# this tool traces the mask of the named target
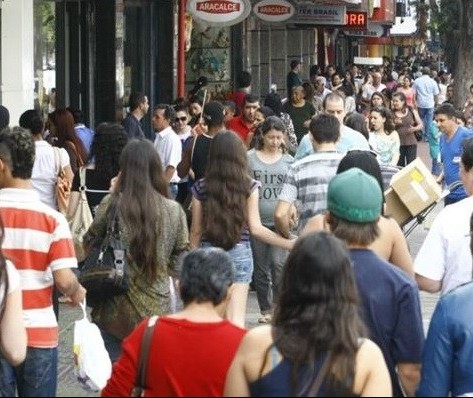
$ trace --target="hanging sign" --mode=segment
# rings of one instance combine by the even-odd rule
[[[187,10],[196,19],[210,26],[229,26],[234,25],[246,19],[251,11],[251,5],[250,0],[189,0]]]
[[[311,3],[301,3],[297,5],[295,22],[318,25],[345,25],[346,6],[339,6],[319,5]]]
[[[267,22],[282,22],[287,20],[293,16],[295,12],[295,8],[292,4],[285,0],[263,0],[258,2],[254,5],[253,10],[254,14],[260,19]]]

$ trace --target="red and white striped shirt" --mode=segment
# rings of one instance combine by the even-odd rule
[[[5,188],[0,190],[0,212],[5,228],[5,235],[3,245],[3,250],[6,257],[11,259],[20,274],[23,302],[23,315],[27,331],[29,347],[46,348],[53,348],[58,346],[58,326],[52,304],[52,294],[54,282],[52,272],[61,269],[78,267],[68,223],[63,215],[40,202],[38,194],[34,190],[28,189]]]

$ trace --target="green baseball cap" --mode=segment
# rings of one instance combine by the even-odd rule
[[[366,223],[376,221],[381,214],[382,198],[383,193],[378,182],[375,178],[358,168],[352,168],[333,177],[328,186],[327,206],[329,211],[338,218],[355,223]]]

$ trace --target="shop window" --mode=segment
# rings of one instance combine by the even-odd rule
[[[188,93],[193,88],[196,81],[203,76],[207,79],[208,83],[207,88],[212,99],[227,99],[231,91],[231,52],[230,27],[201,27],[194,22],[192,31],[190,47],[186,54],[186,89]]]
[[[35,84],[34,89],[34,103],[35,109],[41,111],[44,117],[55,109],[56,105],[56,61],[55,63],[56,42],[55,23],[56,19],[55,2],[44,0],[34,0],[34,80]]]

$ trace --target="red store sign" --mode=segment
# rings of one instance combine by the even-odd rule
[[[211,26],[230,26],[238,23],[245,19],[249,14],[251,10],[250,0],[190,0],[187,7],[188,11],[194,18]]]
[[[295,8],[292,4],[285,0],[263,0],[258,2],[254,5],[253,10],[254,14],[260,19],[267,22],[280,22],[285,21],[294,16]]]

